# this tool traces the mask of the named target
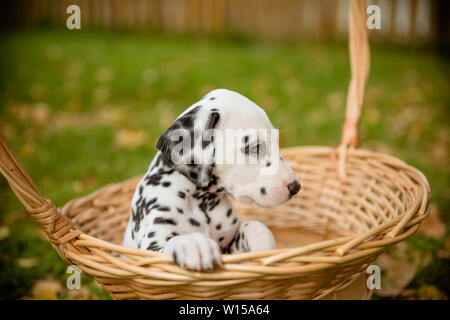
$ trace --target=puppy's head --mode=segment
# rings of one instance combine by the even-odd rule
[[[209,187],[216,185],[223,188],[237,200],[249,204],[264,206],[274,206],[284,203],[300,190],[300,184],[297,177],[280,155],[278,141],[278,131],[274,129],[265,112],[257,105],[238,93],[223,89],[218,89],[209,93],[198,102],[190,107],[178,117],[174,123],[158,140],[157,147],[170,165],[200,187]]]

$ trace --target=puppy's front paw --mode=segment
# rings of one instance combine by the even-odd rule
[[[183,235],[174,237],[169,240],[164,249],[163,252],[173,257],[175,263],[181,267],[198,271],[212,269],[216,265],[221,265],[221,259],[220,250],[218,244],[213,240],[200,233],[193,233],[191,234]]]

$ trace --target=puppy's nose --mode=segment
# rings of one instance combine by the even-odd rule
[[[295,181],[288,184],[287,187],[291,196],[292,196],[298,193],[301,187],[299,182]]]

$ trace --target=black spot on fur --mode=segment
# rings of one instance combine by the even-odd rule
[[[162,186],[165,187],[169,187],[171,184],[171,182],[167,181],[166,181],[162,183]]]
[[[220,119],[220,114],[216,111],[212,111],[210,114],[206,123],[206,129],[213,129],[216,125]],[[203,137],[202,144],[202,148],[204,149],[208,146],[214,141],[214,137],[210,136],[202,135]],[[208,134],[212,134],[211,130],[206,132]]]
[[[135,205],[137,206],[134,210],[132,207],[132,212],[131,212],[133,223],[134,221],[134,231],[137,232],[139,231],[141,222],[144,218],[144,214],[149,214],[151,209],[149,206],[157,201],[156,197],[147,202],[141,195],[138,200]]]
[[[240,149],[241,152],[247,155],[250,153],[250,147],[249,145],[245,145],[244,147]]]
[[[146,213],[146,214],[150,213],[150,209],[151,211],[150,206],[152,205],[157,201],[157,197],[154,198],[149,201],[150,202],[145,203]]]
[[[194,116],[201,107],[201,105],[199,105],[195,107],[190,111],[185,114],[176,121],[177,122],[182,126],[186,128],[190,128],[193,127]]]
[[[211,219],[207,213],[207,205],[208,205],[206,201],[202,201],[199,206],[200,210],[203,212],[206,219],[207,224],[209,224],[211,220]]]
[[[238,233],[235,241],[235,245],[238,250],[239,247],[240,237],[240,233]]]
[[[152,206],[149,210],[150,211],[154,209],[157,209],[161,206],[158,204],[156,204]]]
[[[232,246],[235,244],[236,238],[235,236],[222,250],[223,253],[227,254],[231,253]]]
[[[156,186],[159,185],[162,178],[162,175],[156,173],[145,177],[144,180],[144,182],[145,180],[147,185],[152,185]]]
[[[216,230],[220,230],[222,226],[221,225],[220,223],[216,225]]]
[[[178,213],[183,214],[184,213],[183,209],[177,207],[176,210],[177,208]]]
[[[221,242],[225,239],[224,238],[223,236],[219,238],[218,241]]]
[[[151,238],[155,236],[155,232],[153,230],[151,233],[150,231],[147,235],[148,238]]]
[[[263,187],[260,188],[260,192],[262,195],[266,195],[266,189]]]
[[[186,194],[184,192],[180,191],[179,190],[178,195],[179,197],[183,199],[185,199]]]
[[[172,174],[175,170],[174,169],[164,170],[163,168],[159,168],[161,169],[158,169],[157,174],[164,175],[168,175]]]
[[[189,222],[192,226],[196,226],[196,227],[200,226],[200,223],[196,220],[192,218],[191,219],[190,217]]]
[[[159,167],[161,165],[166,167],[170,167],[170,165],[167,160],[166,160],[162,154],[163,153],[159,153],[157,156],[155,163],[153,167]]]
[[[208,200],[214,199],[218,196],[216,194],[212,193],[210,193],[207,197]]]
[[[194,194],[194,198],[198,198],[202,200],[201,201],[199,205],[200,210],[204,213],[206,220],[207,223],[209,224],[211,220],[208,214],[208,211],[210,211],[214,210],[216,206],[221,202],[220,198],[215,194],[210,192],[206,192],[202,194],[201,195],[198,191]],[[201,190],[208,190],[208,188],[201,188]]]
[[[176,221],[172,219],[168,218],[160,217],[156,217],[153,221],[154,224],[166,224],[177,225]]]
[[[190,173],[189,171],[189,176],[193,179],[197,179],[198,175],[196,172],[192,171]]]
[[[220,202],[220,198],[218,198],[214,200],[210,205],[209,209],[210,211],[214,210],[214,209]]]
[[[266,167],[270,167],[271,166],[271,162],[270,161],[266,163]]]
[[[170,211],[170,207],[166,206],[161,206],[163,207],[158,207],[157,209],[158,211],[162,211],[165,212]]]
[[[232,222],[233,225],[236,224],[238,219],[235,217]]]
[[[213,175],[212,176],[212,177],[207,187],[210,188],[214,185],[218,184],[217,183],[217,178],[218,180],[217,176]],[[218,189],[217,191],[219,191]]]
[[[159,251],[163,248],[159,246],[158,247],[158,242],[156,241],[152,241],[147,248],[147,250],[158,251]]]
[[[230,217],[232,213],[232,209],[230,208],[227,212],[226,216],[229,217]]]

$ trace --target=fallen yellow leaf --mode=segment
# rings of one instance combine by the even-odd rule
[[[17,265],[22,268],[29,268],[33,267],[38,263],[38,259],[36,258],[20,258],[16,260]]]
[[[425,285],[418,289],[417,294],[417,298],[420,300],[446,300],[447,298],[445,294],[439,290],[436,286],[430,285]]]
[[[116,133],[115,138],[114,144],[119,147],[124,148],[134,148],[143,145],[147,142],[147,137],[146,133],[142,130],[137,130],[121,129]]]
[[[10,233],[10,231],[8,227],[6,226],[0,226],[0,240],[2,240],[8,237],[9,237]]]
[[[409,262],[407,259],[395,259],[387,254],[383,254],[378,258],[377,263],[380,267],[382,271],[385,271],[385,275],[381,284],[381,289],[376,292],[379,296],[391,296],[395,297],[399,295],[403,290],[411,281],[413,279],[416,272],[416,268],[414,264]]]
[[[429,216],[424,220],[418,230],[418,233],[430,238],[434,239],[438,239],[445,235],[446,227],[440,217],[436,206],[431,204],[431,208]]]
[[[35,282],[32,289],[32,294],[34,299],[45,300],[54,300],[58,299],[58,295],[62,290],[62,286],[61,282],[55,279],[51,278],[42,279]]]

